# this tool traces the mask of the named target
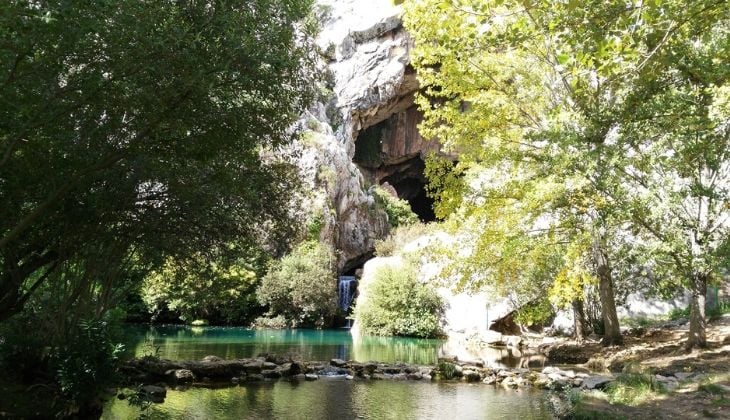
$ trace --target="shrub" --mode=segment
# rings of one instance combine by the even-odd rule
[[[440,362],[438,365],[438,371],[440,375],[441,375],[443,379],[453,379],[459,376],[459,372],[455,364],[447,362]]]
[[[290,327],[289,323],[285,317],[281,315],[278,315],[274,317],[259,317],[252,323],[252,328],[259,329],[284,329]]]
[[[395,228],[399,226],[408,225],[416,223],[419,221],[418,217],[412,210],[408,201],[395,197],[380,186],[376,186],[372,191],[377,204],[384,209],[388,217],[388,221],[391,227]]]
[[[418,281],[415,269],[411,265],[403,267],[384,266],[375,272],[373,282],[368,285],[367,292],[368,297],[362,305],[355,307],[355,317],[364,332],[377,335],[392,335],[422,337],[432,337],[440,335],[443,321],[444,303],[442,299],[431,286]]]
[[[262,311],[255,298],[255,290],[264,267],[265,255],[254,250],[243,250],[242,254],[247,256],[232,262],[223,260],[217,261],[199,254],[188,260],[178,260],[169,258],[162,267],[145,278],[141,291],[142,298],[149,309],[156,316],[170,311],[186,322],[203,319],[213,323],[244,324],[249,322]]]
[[[274,317],[280,314],[292,327],[306,326],[324,327],[328,325],[336,313],[337,309],[337,293],[335,277],[335,260],[333,250],[315,241],[308,241],[301,244],[288,255],[275,263],[264,277],[261,284],[256,293],[258,299],[260,303],[269,307],[268,317]]]
[[[98,398],[102,390],[115,383],[119,359],[125,347],[118,343],[120,335],[119,327],[120,320],[112,318],[100,320],[81,321],[67,342],[55,350],[51,358],[51,366],[55,369],[57,381],[61,391],[69,400],[81,403],[92,402]]]

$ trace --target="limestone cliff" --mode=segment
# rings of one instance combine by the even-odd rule
[[[389,228],[386,214],[378,208],[370,190],[373,185],[388,182],[406,199],[413,199],[420,194],[417,182],[423,182],[423,155],[428,151],[439,149],[436,143],[426,141],[418,135],[417,126],[422,117],[413,104],[413,96],[418,87],[415,75],[409,65],[410,38],[402,27],[399,8],[389,0],[319,0],[316,6],[324,24],[318,42],[323,53],[322,72],[328,76],[318,102],[301,120],[305,133],[296,151],[303,179],[314,192],[307,202],[310,220],[316,219],[324,223],[320,240],[330,242],[339,252],[339,267],[343,273],[362,264],[371,254],[375,240],[386,236]]]

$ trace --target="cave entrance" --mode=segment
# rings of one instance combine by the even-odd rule
[[[425,168],[425,164],[421,157],[417,156],[398,166],[394,172],[382,178],[380,184],[387,183],[393,187],[397,193],[398,197],[407,201],[410,205],[412,210],[419,218],[422,222],[426,223],[437,220],[433,208],[434,200],[427,195],[425,187],[427,182],[424,172]]]

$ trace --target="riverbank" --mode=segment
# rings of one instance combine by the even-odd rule
[[[730,382],[727,374],[730,370],[730,317],[726,316],[708,324],[708,348],[687,353],[681,346],[687,333],[686,326],[680,322],[673,326],[661,325],[656,328],[632,329],[626,333],[624,346],[603,348],[598,342],[577,343],[561,339],[540,349],[544,366],[492,367],[480,360],[460,360],[456,358],[440,358],[438,364],[428,365],[400,363],[360,362],[332,359],[328,361],[306,361],[296,354],[262,354],[257,357],[231,360],[210,357],[195,361],[173,361],[149,357],[131,360],[123,368],[129,386],[135,386],[139,395],[159,401],[168,389],[188,389],[192,387],[227,387],[275,381],[304,382],[331,379],[357,381],[461,382],[488,385],[505,389],[521,389],[528,388],[556,391],[555,404],[559,415],[589,418],[679,418],[724,417],[730,401]]]
[[[578,343],[572,342],[563,342],[546,349],[547,358],[554,363],[572,361],[577,367],[603,373],[614,379],[614,383],[603,387],[599,390],[570,395],[573,415],[578,418],[635,418],[654,419],[677,418],[730,418],[730,329],[730,314],[709,322],[707,330],[708,347],[687,352],[683,346],[688,334],[688,325],[682,322],[631,329],[624,337],[624,346],[603,347],[597,342]]]

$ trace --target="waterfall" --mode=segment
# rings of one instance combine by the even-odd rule
[[[348,312],[353,298],[354,293],[353,292],[356,286],[357,282],[356,277],[352,276],[340,276],[338,283],[338,289],[339,307],[346,313]]]

